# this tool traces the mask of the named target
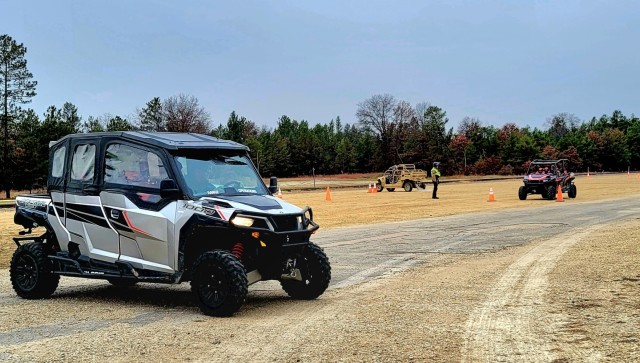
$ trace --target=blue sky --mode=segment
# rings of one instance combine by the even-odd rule
[[[358,103],[375,94],[387,93],[413,104],[426,101],[445,109],[453,128],[464,116],[477,117],[485,124],[500,126],[507,122],[543,128],[545,120],[555,113],[570,112],[584,120],[620,109],[625,115],[640,114],[640,46],[640,1],[335,1],[315,2],[293,1],[25,1],[3,4],[3,18],[0,30],[26,46],[28,66],[38,84],[37,95],[29,106],[41,115],[49,105],[59,106],[68,101],[75,104],[84,118],[106,114],[130,116],[154,97],[166,98],[181,93],[194,95],[212,116],[212,126],[225,122],[233,110],[262,126],[274,127],[281,115],[323,124],[339,115],[344,123],[354,123]]]

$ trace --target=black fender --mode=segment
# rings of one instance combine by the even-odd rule
[[[45,227],[49,230],[51,229],[50,225],[48,221],[48,216],[47,212],[35,209],[31,209],[18,207],[15,212],[14,217],[14,223],[21,226],[26,229],[35,228],[41,226]]]
[[[54,215],[53,206],[49,205],[46,210],[25,208],[21,207],[16,208],[14,216],[14,223],[28,230],[27,232],[20,232],[21,235],[30,234],[32,228],[42,227],[45,228],[46,232],[40,236],[31,238],[29,237],[22,237],[17,240],[26,241],[32,240],[35,241],[41,241],[45,240],[50,249],[49,252],[53,253],[60,250],[60,247],[53,229],[49,221],[49,214]]]

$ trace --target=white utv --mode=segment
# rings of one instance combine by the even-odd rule
[[[199,134],[134,132],[113,132],[69,135],[50,144],[48,195],[17,197],[14,222],[26,228],[14,240],[18,246],[11,260],[10,275],[13,288],[20,297],[31,299],[46,298],[56,290],[60,276],[104,279],[115,285],[126,286],[139,282],[180,283],[189,281],[203,314],[215,316],[230,316],[240,309],[246,299],[249,285],[262,280],[279,280],[285,292],[295,299],[315,299],[327,289],[331,276],[330,264],[323,250],[308,239],[319,228],[309,207],[301,209],[273,196],[278,182],[272,177],[268,189],[249,158],[247,146]],[[38,236],[27,236],[39,225],[46,231]]]

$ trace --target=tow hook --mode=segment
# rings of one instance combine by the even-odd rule
[[[301,274],[300,269],[296,268],[296,260],[294,259],[288,259],[285,268],[285,273],[281,275],[281,279],[291,280],[302,281],[302,277]]]

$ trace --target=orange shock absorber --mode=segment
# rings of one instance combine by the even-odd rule
[[[231,251],[231,252],[238,260],[242,261],[242,257],[245,249],[244,245],[241,243],[239,242],[235,244],[234,245]]]

